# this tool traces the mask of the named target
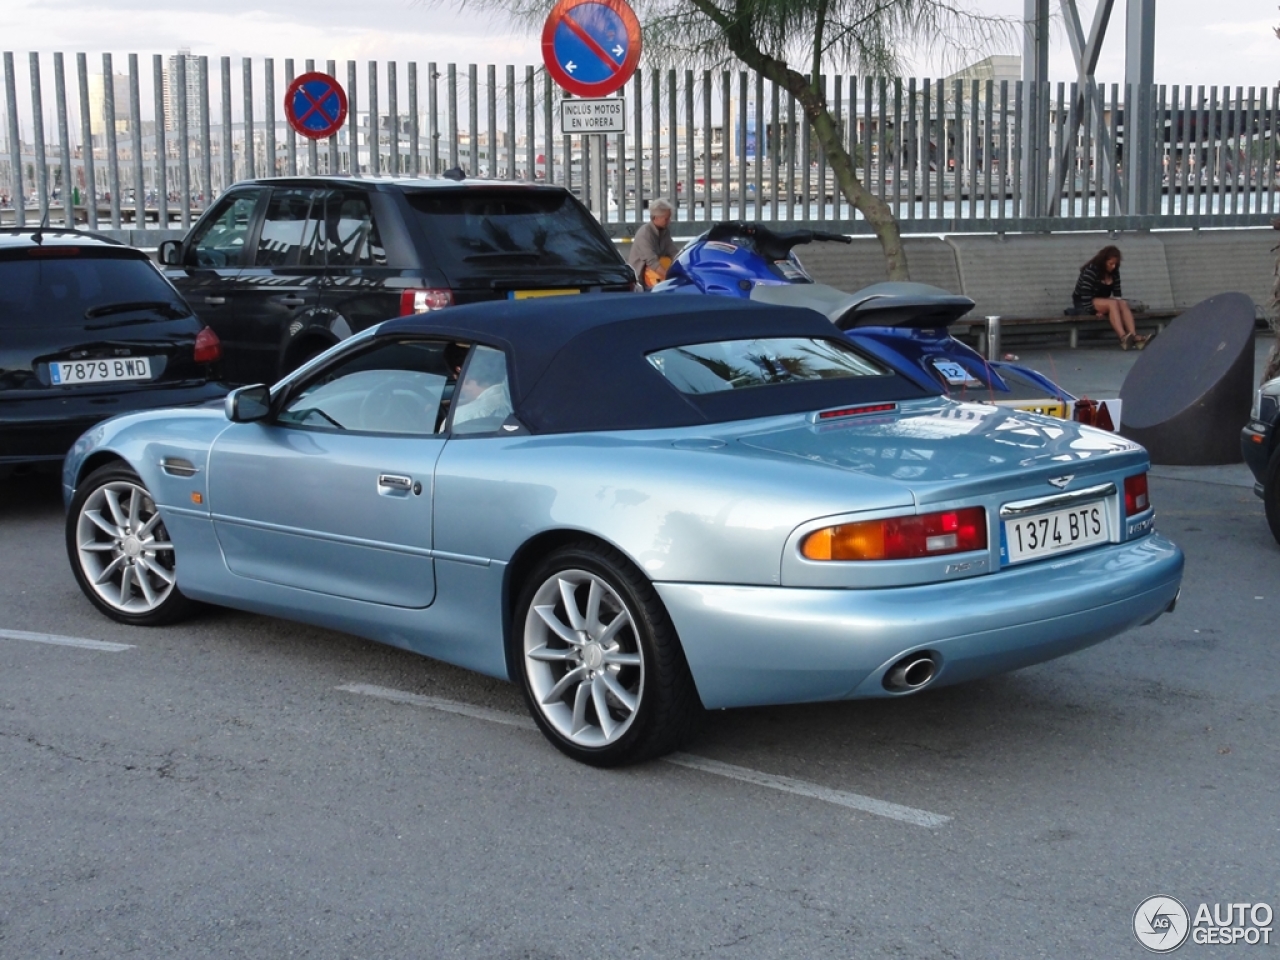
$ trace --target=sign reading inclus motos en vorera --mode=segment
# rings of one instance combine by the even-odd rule
[[[575,133],[594,134],[625,132],[625,100],[621,98],[610,98],[606,99],[577,99],[561,101],[561,132],[566,135]]]

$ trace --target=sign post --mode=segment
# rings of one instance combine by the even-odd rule
[[[548,72],[564,90],[580,98],[605,98],[621,89],[634,73],[642,51],[640,23],[625,0],[559,0],[544,24],[541,47]],[[565,100],[561,106],[561,124],[564,135],[579,134],[592,168],[584,171],[591,184],[589,195],[593,212],[603,221],[607,207],[607,132],[625,132],[625,102],[624,98]],[[566,165],[571,177],[572,162]]]

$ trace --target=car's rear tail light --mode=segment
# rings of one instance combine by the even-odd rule
[[[444,308],[453,305],[452,291],[447,288],[417,288],[403,291],[400,300],[400,315],[407,315],[427,312]]]
[[[1124,482],[1125,512],[1127,516],[1133,516],[1149,509],[1150,503],[1148,492],[1147,472],[1132,476],[1127,477]]]
[[[219,338],[211,328],[206,326],[197,335],[194,348],[194,359],[196,363],[206,364],[216,362],[222,358],[222,350]]]
[[[973,507],[965,509],[857,522],[825,528],[809,534],[802,543],[801,553],[810,560],[859,561],[912,559],[985,549],[988,543],[985,508]]]

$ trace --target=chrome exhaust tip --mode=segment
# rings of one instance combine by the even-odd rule
[[[921,652],[908,655],[897,662],[886,672],[883,682],[885,689],[891,692],[908,692],[920,689],[933,680],[937,673],[938,665],[934,654],[927,652]]]

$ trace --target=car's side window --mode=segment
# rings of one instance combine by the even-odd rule
[[[510,396],[506,358],[502,351],[489,347],[477,345],[472,351],[460,374],[453,399],[451,434],[462,435],[492,432],[498,430],[513,412]]]
[[[320,264],[314,250],[317,225],[313,219],[313,207],[319,206],[314,200],[315,191],[311,189],[280,189],[274,191],[269,202],[254,261],[255,265],[269,267]]]
[[[238,192],[222,201],[220,210],[202,225],[192,237],[187,254],[189,265],[214,268],[240,265],[248,235],[252,224],[252,214],[261,194],[260,190]]]
[[[375,346],[321,372],[290,400],[277,419],[280,424],[336,431],[425,436],[437,433],[443,419],[453,375],[445,358],[446,341],[404,340]]]
[[[386,265],[386,254],[367,196],[357,193],[335,192],[327,198],[318,244],[328,266],[369,266]]]

